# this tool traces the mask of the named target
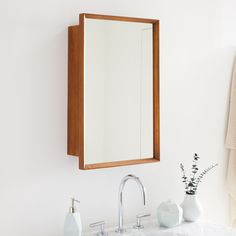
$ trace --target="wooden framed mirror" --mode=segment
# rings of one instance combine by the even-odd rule
[[[79,25],[69,26],[68,51],[68,154],[79,158],[79,168],[84,170],[156,162],[160,160],[159,96],[159,21],[154,19],[147,19],[93,14],[80,14]]]

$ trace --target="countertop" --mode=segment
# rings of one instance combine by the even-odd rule
[[[192,223],[184,222],[179,225],[175,227],[171,228],[160,227],[158,223],[154,221],[150,221],[152,222],[148,222],[144,223],[144,229],[139,229],[141,230],[134,229],[130,226],[127,226],[127,228],[126,232],[121,235],[128,236],[236,236],[236,229],[211,223],[200,221],[194,222]],[[111,228],[106,230],[108,234],[108,236],[115,236],[119,235],[118,233],[114,232],[116,228]],[[85,232],[81,235],[85,236],[88,236],[95,235],[97,231],[90,231],[89,232]]]

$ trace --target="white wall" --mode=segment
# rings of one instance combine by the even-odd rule
[[[138,175],[146,186],[148,195],[148,206],[144,209],[141,205],[139,193],[134,184],[128,182],[125,192],[125,222],[134,221],[135,214],[142,212],[151,212],[155,218],[156,205],[169,198],[179,202],[183,199],[183,187],[180,181],[179,163],[184,162],[190,166],[191,156],[197,151],[201,157],[202,168],[216,161],[221,166],[206,178],[199,191],[199,196],[205,209],[203,218],[220,223],[227,223],[228,211],[225,178],[227,154],[224,148],[224,142],[227,112],[229,86],[233,57],[236,47],[236,34],[232,32],[235,28],[236,17],[232,10],[236,8],[236,3],[232,0],[202,0],[196,1],[182,0],[178,1],[164,0],[116,1],[94,0],[78,1],[74,0],[8,1],[1,0],[0,5],[0,48],[0,76],[1,80],[0,95],[1,120],[0,125],[0,159],[0,235],[15,236],[62,236],[64,219],[69,203],[69,197],[74,196],[81,200],[80,209],[85,229],[90,222],[105,219],[109,225],[117,222],[117,194],[119,181],[125,174],[132,173]],[[77,159],[66,156],[67,84],[67,26],[78,22],[78,15],[82,12],[91,12],[118,15],[157,18],[161,20],[161,158],[160,164],[143,165],[90,171],[81,171],[77,169]]]

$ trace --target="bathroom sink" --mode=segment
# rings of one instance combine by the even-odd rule
[[[123,193],[124,187],[127,181],[132,180],[136,182],[141,192],[143,206],[146,204],[146,192],[144,187],[142,183],[138,177],[134,175],[130,174],[122,178],[119,188],[119,213],[118,224],[116,228],[112,228],[108,229],[105,228],[105,221],[100,221],[90,224],[91,229],[92,228],[96,227],[96,231],[83,232],[82,235],[85,236],[141,236],[236,236],[236,230],[232,228],[227,227],[205,222],[199,221],[192,223],[183,222],[179,225],[175,227],[169,228],[160,227],[157,220],[149,221],[144,220],[151,215],[149,214],[141,214],[136,216],[136,225],[125,225],[123,215],[124,215],[123,202]],[[98,230],[100,226],[100,231]]]
[[[215,224],[203,222],[198,221],[200,222],[190,223],[183,223],[177,227],[169,228],[160,227],[157,223],[151,222],[144,224],[144,229],[139,229],[141,230],[134,229],[131,227],[127,227],[126,232],[121,234],[117,233],[116,233],[114,229],[107,230],[108,234],[108,236],[236,236],[236,230],[233,229],[228,227],[220,226]],[[89,236],[93,236],[96,234],[90,232],[83,235]]]
[[[227,227],[205,222],[199,221],[192,223],[183,222],[179,225],[175,227],[170,228],[160,227],[157,220],[149,221],[145,221],[146,217],[150,217],[150,214],[140,214],[136,216],[136,225],[125,225],[124,220],[123,197],[123,193],[124,187],[127,181],[132,180],[136,182],[141,192],[143,206],[146,204],[146,193],[145,188],[142,183],[140,179],[135,175],[129,174],[124,177],[121,181],[119,188],[119,196],[118,200],[119,206],[119,213],[118,224],[116,228],[112,228],[108,229],[105,228],[105,221],[100,221],[90,224],[91,228],[97,227],[96,231],[84,233],[83,231],[83,236],[139,236],[236,236],[236,230],[232,228]]]

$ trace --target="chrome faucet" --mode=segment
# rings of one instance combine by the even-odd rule
[[[121,233],[125,232],[124,226],[123,213],[123,191],[125,184],[128,180],[134,180],[138,185],[140,189],[142,197],[143,203],[145,206],[146,202],[146,192],[144,187],[142,183],[138,177],[134,175],[128,174],[130,175],[125,176],[121,181],[119,188],[119,216],[118,229],[116,231],[117,233]]]

